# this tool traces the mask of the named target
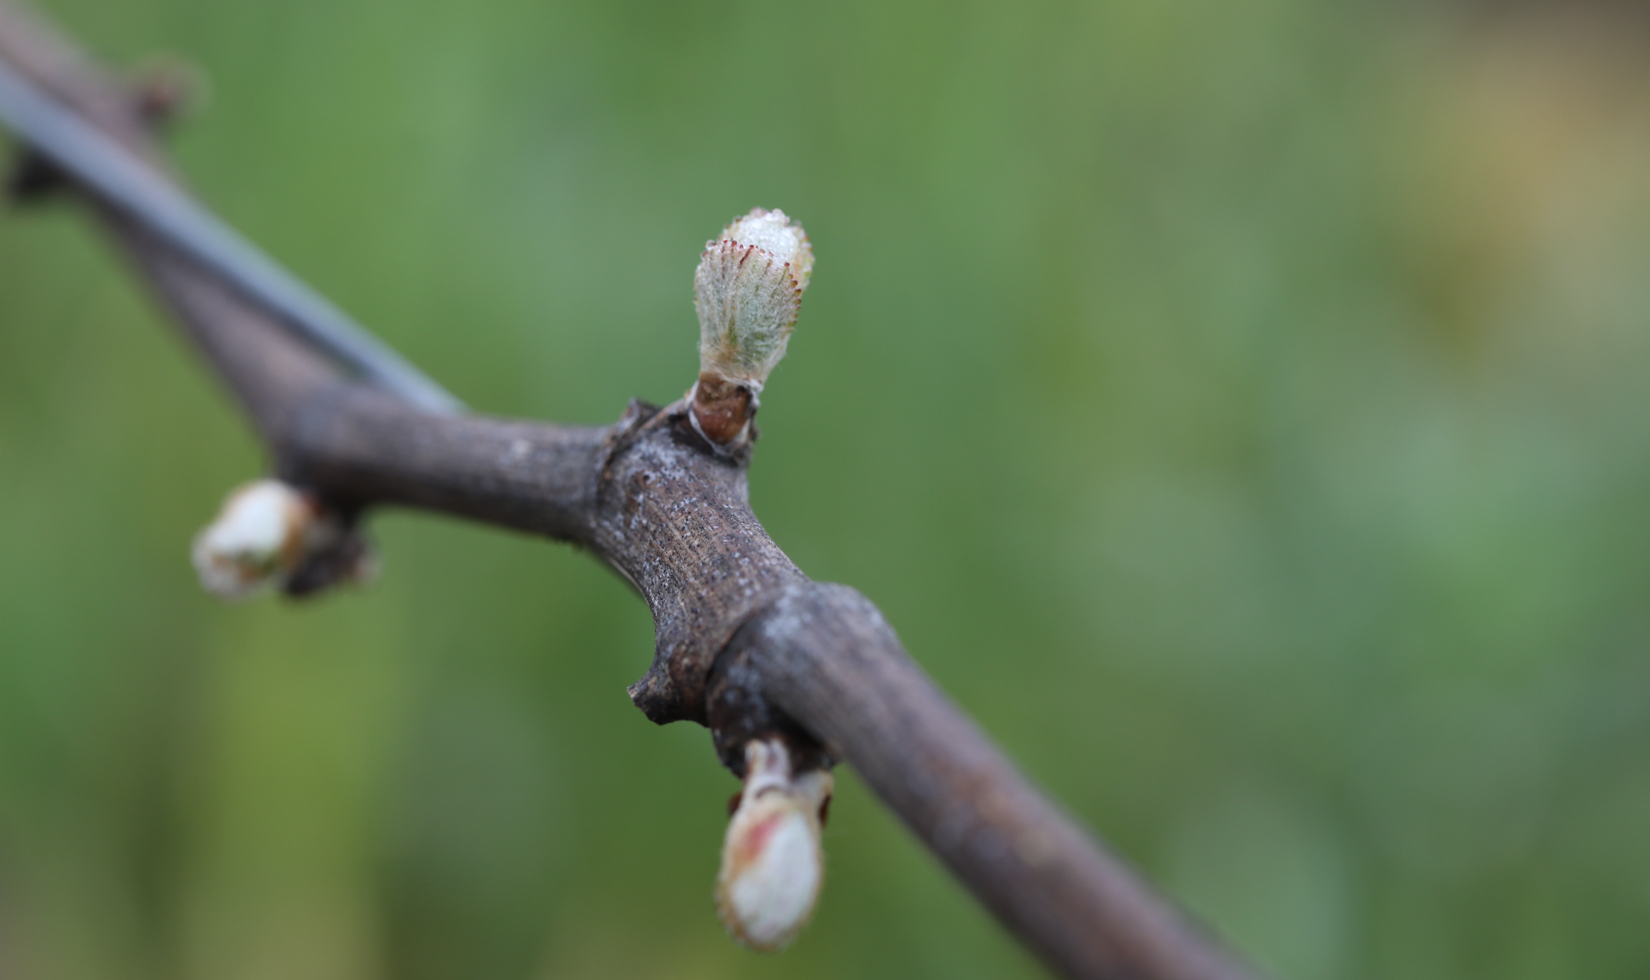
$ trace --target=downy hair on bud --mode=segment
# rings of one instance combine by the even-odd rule
[[[813,268],[813,252],[802,226],[793,224],[783,211],[757,209],[727,225],[718,239],[708,242],[695,275],[695,304],[700,326],[701,373],[759,390],[783,354]]]

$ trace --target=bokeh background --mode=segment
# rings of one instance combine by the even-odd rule
[[[479,0],[54,0],[44,8],[113,65],[179,52],[210,79],[211,100],[173,139],[183,170],[221,213],[484,411],[584,423],[613,421],[629,398],[673,399],[695,376],[691,273],[703,241],[750,206],[784,207],[809,228],[819,261],[789,358],[769,383],[752,479],[754,504],[778,542],[814,577],[853,584],[881,605],[915,656],[1059,799],[1248,955],[1281,978],[1642,978],[1650,972],[1650,23],[1629,5],[1167,0],[1011,3]],[[767,958],[734,947],[715,920],[710,894],[732,778],[717,767],[703,729],[648,725],[623,694],[651,657],[648,613],[614,576],[568,548],[420,514],[380,514],[381,582],[307,604],[217,605],[197,589],[185,554],[192,534],[264,461],[239,417],[73,206],[0,213],[0,977],[28,980],[551,980],[555,978],[1006,978],[1044,975],[846,772],[827,834],[828,882],[815,921],[790,951]]]

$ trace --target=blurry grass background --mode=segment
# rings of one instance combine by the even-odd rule
[[[914,655],[1055,795],[1245,952],[1282,978],[1639,978],[1650,970],[1650,29],[1629,6],[1160,2],[718,4],[608,0],[51,0],[48,11],[112,64],[177,51],[211,78],[212,100],[173,140],[184,170],[212,206],[484,411],[585,423],[612,421],[630,396],[670,400],[695,376],[691,273],[703,241],[750,206],[782,207],[806,223],[820,258],[790,356],[768,386],[752,480],[757,513],[806,572],[857,586],[882,606]],[[260,453],[238,416],[72,206],[0,214],[0,976],[8,979],[1031,978],[1041,971],[846,774],[827,836],[829,879],[816,920],[790,952],[762,958],[725,938],[709,902],[730,779],[699,728],[649,726],[623,694],[651,657],[647,610],[611,575],[573,550],[421,514],[385,513],[372,522],[386,562],[379,585],[307,604],[216,605],[194,585],[186,546],[231,486],[260,473]]]

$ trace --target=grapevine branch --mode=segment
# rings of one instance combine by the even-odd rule
[[[1242,980],[1248,971],[1037,790],[909,657],[876,607],[849,587],[810,581],[769,538],[747,503],[748,443],[730,453],[709,443],[688,399],[663,408],[636,402],[612,426],[575,428],[457,413],[451,397],[220,225],[200,244],[154,215],[192,203],[151,139],[148,116],[128,86],[104,74],[43,24],[0,0],[0,108],[32,157],[14,186],[25,191],[59,181],[76,192],[233,396],[267,447],[277,475],[352,515],[383,504],[439,511],[574,543],[608,563],[636,587],[654,614],[657,644],[653,666],[631,690],[633,701],[656,723],[688,719],[709,726],[722,761],[742,774],[747,744],[777,734],[807,755],[851,763],[876,794],[1007,927],[1059,974],[1086,980]],[[18,98],[54,125],[83,128],[98,137],[51,144],[20,117]],[[140,174],[118,187],[99,176],[123,161]]]

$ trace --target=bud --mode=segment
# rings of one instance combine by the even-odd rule
[[[766,378],[783,357],[813,265],[813,254],[805,232],[781,211],[758,209],[726,226],[718,240],[708,242],[695,275],[695,306],[700,325],[701,376],[695,391],[695,423],[714,444],[735,443],[744,432]]]
[[[716,890],[717,913],[737,941],[760,951],[778,950],[790,942],[809,918],[822,883],[821,812],[831,796],[832,774],[819,768],[793,774],[788,751],[780,741],[753,740],[747,744],[744,789],[727,832]]]
[[[758,389],[782,357],[812,270],[813,256],[806,234],[800,226],[792,225],[782,211],[757,209],[727,226],[718,240],[708,242],[695,276],[695,303],[701,330],[701,372]]]
[[[346,532],[337,518],[325,512],[314,497],[278,480],[260,480],[237,489],[229,496],[216,519],[195,538],[191,555],[204,589],[224,599],[246,598],[270,585],[283,585],[310,557],[327,550],[343,538]]]

